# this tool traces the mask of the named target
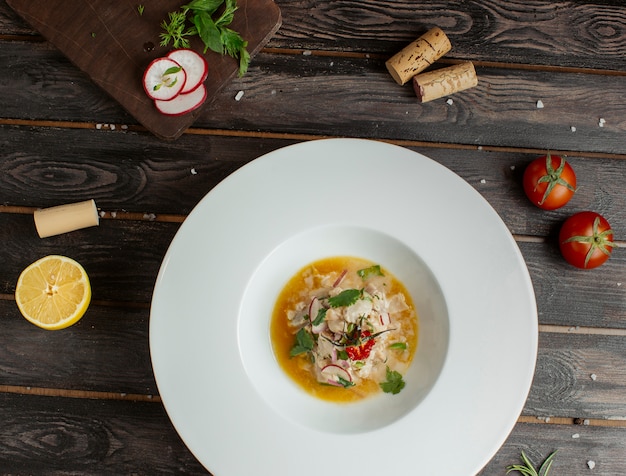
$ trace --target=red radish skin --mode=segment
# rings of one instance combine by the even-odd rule
[[[143,87],[147,95],[153,100],[166,101],[170,100],[178,96],[185,86],[187,76],[185,71],[180,64],[173,60],[168,58],[157,58],[150,63],[144,72],[143,81]]]
[[[352,382],[352,378],[349,372],[338,365],[334,364],[329,364],[321,369],[321,373],[327,380],[329,384],[336,385],[342,385],[339,381],[339,376],[343,379],[348,382]]]
[[[380,323],[383,326],[387,326],[390,324],[391,320],[390,314],[386,312],[385,313],[381,313],[379,317]]]
[[[207,92],[205,86],[201,85],[190,93],[180,94],[171,100],[165,101],[156,100],[155,103],[156,108],[164,115],[173,116],[179,116],[190,112],[200,107],[205,101],[207,97]]]
[[[181,93],[188,93],[193,91],[203,83],[208,78],[208,64],[205,58],[194,50],[188,49],[177,49],[168,53],[167,57],[179,63],[185,71],[187,78]]]

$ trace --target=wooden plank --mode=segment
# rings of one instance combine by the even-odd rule
[[[3,423],[0,427],[0,466],[4,474],[208,474],[183,444],[168,419],[162,405],[153,403],[110,401],[4,394],[0,394],[0,418]]]
[[[364,0],[356,3],[347,1],[321,2],[314,0],[277,0],[283,16],[283,25],[267,46],[274,48],[316,50],[343,54],[352,52],[390,56],[432,26],[441,26],[451,38],[453,46],[448,58],[536,65],[558,65],[563,67],[614,70],[626,71],[626,38],[620,34],[626,23],[626,9],[620,0],[591,1],[575,0],[557,2],[543,1],[527,2],[516,0],[506,2],[506,9],[500,1],[464,2],[435,1],[395,3],[393,8],[384,9],[374,0]],[[4,0],[0,2],[0,32],[7,34],[33,34],[27,27],[12,18]],[[559,40],[554,40],[557,31]]]
[[[626,126],[620,115],[620,103],[626,91],[626,83],[621,77],[487,68],[478,68],[479,83],[477,87],[453,95],[453,104],[447,104],[445,98],[424,104],[418,103],[410,86],[399,87],[386,71],[382,60],[369,59],[259,54],[255,59],[248,74],[227,84],[196,121],[196,127],[215,129],[258,130],[279,133],[349,136],[462,144],[477,146],[497,146],[623,154],[623,136]],[[7,100],[3,112],[3,117],[19,119],[47,119],[100,123],[133,124],[132,119],[96,88],[92,82],[47,45],[10,42],[0,47],[0,62],[12,65],[0,87],[0,92]],[[239,102],[234,99],[240,90],[245,93]],[[537,108],[538,99],[546,106],[542,109]],[[337,108],[339,98],[346,107]],[[601,118],[605,120],[603,127],[598,126]]]
[[[536,424],[518,423],[502,447],[491,461],[483,469],[478,476],[500,476],[505,474],[507,465],[520,464],[520,455],[523,450],[535,464],[541,463],[551,452],[558,450],[550,475],[578,475],[587,474],[612,475],[622,474],[626,459],[623,443],[626,429],[573,425]],[[587,464],[590,460],[596,464],[592,472]]]
[[[32,216],[13,214],[9,215],[0,213],[0,241],[4,244],[0,250],[0,262],[2,266],[0,277],[0,288],[3,293],[13,293],[20,273],[29,264],[37,259],[50,254],[62,254],[74,258],[84,266],[90,278],[92,289],[92,300],[104,300],[112,302],[150,303],[154,283],[165,253],[179,226],[179,223],[161,223],[147,220],[137,221],[102,220],[99,226],[76,231],[40,240],[36,233]]]
[[[0,165],[0,204],[14,206],[45,207],[94,198],[100,208],[108,212],[125,210],[130,212],[187,215],[202,197],[222,180],[243,165],[268,152],[294,143],[299,140],[265,138],[261,141],[251,136],[206,136],[187,134],[174,144],[158,140],[147,134],[105,130],[62,130],[51,128],[8,127],[0,125],[0,141],[3,145],[3,159]],[[512,233],[552,238],[565,218],[575,212],[586,209],[595,210],[607,217],[618,238],[626,235],[626,196],[623,192],[623,178],[626,174],[626,160],[588,157],[568,157],[578,176],[578,191],[568,205],[560,210],[545,212],[535,207],[526,199],[521,184],[524,167],[540,153],[514,153],[434,147],[410,146],[412,150],[422,153],[457,173],[486,198],[500,215]]]
[[[153,103],[144,92],[141,81],[144,70],[153,59],[164,56],[171,47],[160,47],[161,22],[167,18],[168,12],[175,11],[181,6],[179,0],[154,0],[140,14],[134,2],[99,2],[92,0],[76,1],[70,9],[64,0],[5,0],[11,7],[70,59],[75,64],[149,130],[159,137],[167,139],[176,139],[192,124],[201,112],[201,108],[181,116],[165,116],[157,111]],[[281,25],[280,10],[272,0],[239,0],[238,8],[230,28],[240,33],[247,43],[251,58],[257,53]],[[239,67],[238,62],[228,56],[208,51],[205,56],[210,65],[209,77],[205,83],[209,104],[224,85],[236,75]],[[202,53],[204,46],[197,37],[192,40],[191,48]]]
[[[613,336],[540,333],[539,348],[536,370],[532,387],[522,414],[542,417],[601,418],[622,421],[626,419],[626,336]],[[626,433],[626,427],[622,429]]]
[[[583,270],[572,267],[562,259],[557,246],[553,241],[545,244],[537,243],[518,243],[530,272],[536,296],[540,323],[567,326],[582,326],[626,329],[626,295],[624,287],[626,283],[626,249],[622,247],[618,248],[607,262],[600,267],[592,270]]]
[[[212,128],[247,129],[277,131],[307,134],[329,134],[375,138],[413,140],[481,146],[485,145],[595,152],[624,153],[622,136],[626,129],[620,115],[621,99],[626,92],[626,82],[622,77],[544,72],[477,67],[478,86],[450,96],[454,103],[448,104],[444,98],[423,104],[418,102],[410,85],[398,86],[384,68],[383,60],[259,54],[255,62],[255,72],[229,85],[197,122],[197,126]],[[237,102],[232,99],[239,90],[245,91],[242,100]],[[605,119],[604,127],[599,126],[599,118]],[[536,107],[539,100],[545,105],[542,109]]]
[[[140,308],[105,306],[92,303],[85,315],[77,324],[58,332],[51,332],[39,329],[28,322],[21,316],[14,301],[0,299],[0,320],[3,330],[0,357],[2,373],[0,385],[98,392],[110,392],[122,394],[157,395],[158,391],[155,383],[150,360],[148,338],[149,312],[148,307]]]

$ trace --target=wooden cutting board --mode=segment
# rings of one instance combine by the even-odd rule
[[[172,47],[161,47],[159,35],[162,31],[160,24],[167,18],[168,12],[175,11],[185,4],[185,0],[152,0],[144,2],[140,0],[72,0],[6,0],[11,7],[129,112],[139,122],[158,137],[165,139],[176,139],[187,129],[227,82],[238,74],[238,60],[209,51],[205,55],[209,65],[209,76],[205,84],[209,97],[203,107],[188,114],[177,117],[165,116],[158,112],[143,90],[142,77],[144,70],[153,59],[165,55]],[[240,33],[248,43],[248,51],[252,57],[264,46],[279,28],[282,22],[280,10],[273,0],[238,0],[238,8],[230,28]],[[192,41],[192,48],[202,54],[205,45],[196,37]],[[143,13],[139,13],[139,5],[145,5]]]

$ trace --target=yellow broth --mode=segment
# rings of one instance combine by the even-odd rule
[[[296,307],[297,303],[306,299],[312,290],[321,287],[320,277],[326,276],[326,282],[332,281],[345,270],[350,274],[355,274],[357,270],[368,268],[376,263],[361,258],[341,256],[322,259],[305,266],[290,279],[279,294],[273,312],[270,327],[271,342],[277,362],[289,377],[309,394],[321,399],[336,402],[353,402],[380,392],[379,380],[367,379],[361,380],[358,385],[346,388],[329,385],[318,382],[313,371],[309,355],[304,353],[290,358],[290,351],[294,344],[297,330],[290,325],[287,312]],[[417,315],[411,298],[404,285],[386,270],[382,269],[385,278],[385,294],[390,295],[402,292],[410,309],[394,314],[394,322],[401,322],[402,334],[407,344],[407,350],[399,352],[389,349],[388,356],[393,362],[392,368],[404,372],[413,358],[417,346],[418,328]]]

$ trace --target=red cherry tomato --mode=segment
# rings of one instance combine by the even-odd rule
[[[607,220],[599,214],[591,211],[585,211],[574,214],[563,223],[559,235],[559,244],[561,252],[566,261],[579,268],[590,269],[600,266],[609,258],[613,248],[617,245],[613,244],[613,233]]]
[[[523,178],[523,187],[527,196],[534,205],[545,210],[553,210],[562,207],[571,199],[576,189],[576,175],[569,163],[559,156],[547,154],[532,161],[525,170]]]

